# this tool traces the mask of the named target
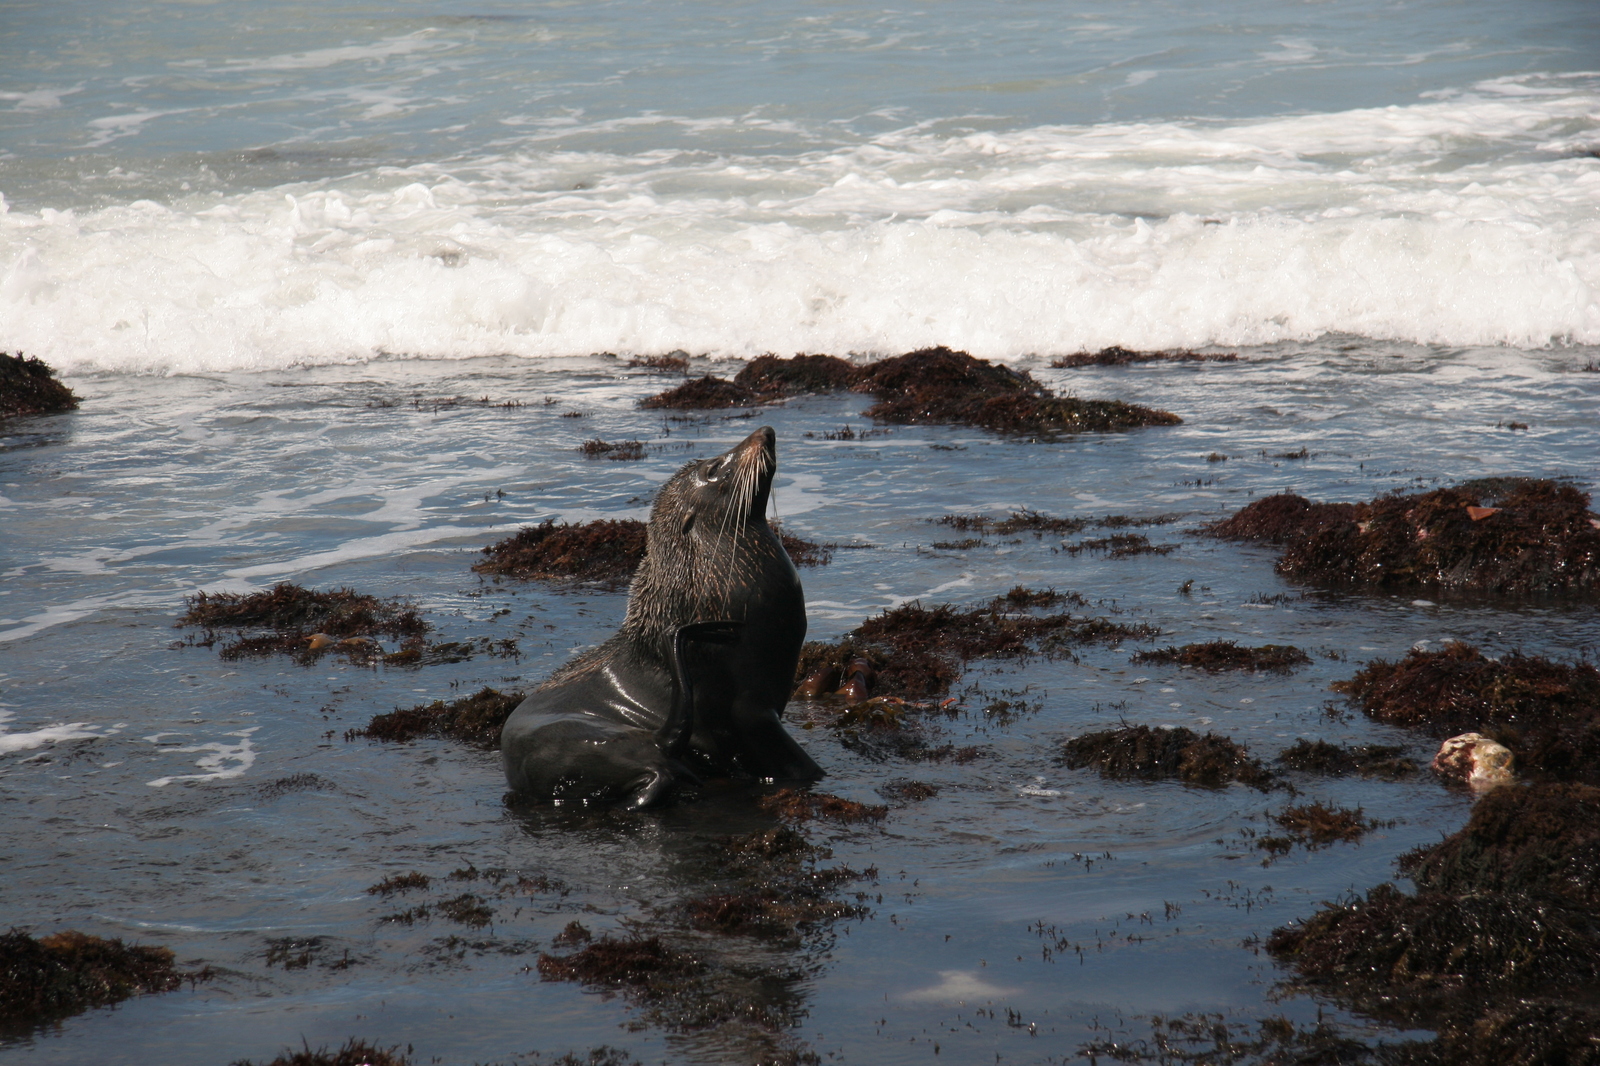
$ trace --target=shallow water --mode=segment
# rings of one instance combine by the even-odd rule
[[[415,1046],[415,1061],[484,1062],[610,1043],[649,1061],[744,1062],[755,1038],[729,1028],[685,1038],[644,1023],[636,1005],[541,980],[527,967],[575,917],[598,933],[651,917],[708,883],[708,840],[769,823],[738,793],[651,815],[548,815],[506,808],[497,757],[436,740],[396,746],[342,738],[377,712],[478,689],[526,684],[618,624],[623,593],[481,580],[469,570],[476,549],[538,519],[644,516],[652,490],[687,458],[713,454],[764,422],[779,433],[776,513],[795,534],[857,548],[804,572],[812,638],[832,638],[881,608],[909,601],[979,603],[1017,584],[1057,587],[1162,629],[1161,644],[1226,637],[1303,646],[1316,660],[1290,675],[1218,676],[1127,662],[1137,644],[967,671],[960,714],[938,728],[985,753],[969,764],[870,762],[821,730],[796,731],[829,773],[827,791],[871,803],[889,780],[912,778],[942,787],[931,801],[894,805],[882,824],[812,829],[851,868],[877,867],[866,916],[801,946],[721,944],[768,980],[796,1040],[850,1062],[948,1061],[1059,1061],[1108,1028],[1144,1037],[1148,1014],[1214,1010],[1246,1022],[1275,1013],[1311,1022],[1320,1005],[1271,993],[1280,976],[1254,941],[1338,894],[1389,879],[1394,856],[1460,826],[1470,801],[1426,776],[1399,782],[1302,779],[1304,793],[1394,822],[1358,844],[1295,852],[1264,867],[1249,835],[1287,799],[1246,789],[1115,783],[1053,763],[1060,739],[1123,721],[1222,731],[1267,760],[1299,738],[1400,743],[1425,760],[1427,742],[1326,709],[1328,686],[1368,659],[1447,639],[1568,657],[1596,647],[1600,615],[1589,606],[1491,604],[1300,592],[1274,575],[1270,551],[1197,538],[1192,527],[1271,491],[1342,500],[1498,473],[1571,476],[1588,491],[1599,481],[1591,434],[1600,376],[1575,370],[1596,352],[1429,348],[1338,338],[1243,350],[1241,363],[1034,371],[1056,387],[1173,409],[1184,425],[1037,445],[955,427],[897,427],[853,442],[821,439],[844,425],[867,430],[859,395],[806,398],[744,418],[670,422],[633,405],[677,380],[603,359],[392,360],[251,374],[71,377],[82,411],[7,423],[0,461],[0,703],[6,881],[0,924],[81,930],[166,945],[219,971],[214,980],[3,1038],[0,1062],[216,1063],[355,1036]],[[415,598],[443,639],[516,638],[521,655],[408,668],[219,659],[214,648],[176,645],[184,595],[265,587],[280,580]],[[1029,536],[951,552],[935,516],[1028,508],[1058,515],[1182,515],[1144,531],[1172,555],[1113,560]],[[383,916],[468,890],[490,898],[494,924],[476,931],[438,916],[406,927]],[[567,889],[497,898],[488,882],[446,879],[468,865],[559,877]],[[588,438],[646,440],[644,462],[587,461],[574,448]],[[365,891],[386,876],[414,870],[440,879],[429,893],[384,900]],[[1030,709],[1007,720],[983,713],[991,699],[1017,692]],[[271,956],[280,938],[321,939]],[[1355,1033],[1376,1031],[1323,1005]]]
[[[1279,999],[1258,938],[1341,893],[1389,878],[1395,854],[1460,826],[1469,801],[1433,782],[1300,781],[1304,793],[1394,822],[1361,842],[1262,863],[1252,837],[1284,795],[1109,782],[1055,765],[1061,739],[1121,721],[1217,729],[1269,759],[1301,737],[1427,745],[1326,708],[1328,683],[1425,640],[1570,656],[1595,648],[1595,608],[1311,593],[1280,582],[1269,550],[1197,538],[1194,526],[1272,491],[1346,500],[1494,474],[1564,476],[1593,489],[1600,347],[1600,23],[1581,0],[1358,0],[1334,4],[952,1],[930,9],[653,2],[251,4],[23,2],[0,21],[0,350],[44,356],[85,398],[80,412],[0,423],[0,862],[0,923],[138,938],[217,971],[194,988],[0,1036],[0,1062],[217,1063],[358,1037],[415,1046],[414,1062],[507,1062],[610,1042],[652,1062],[748,1062],[774,1041],[744,1028],[671,1034],[637,1004],[539,980],[532,963],[574,918],[598,932],[661,918],[709,885],[717,837],[769,824],[737,791],[648,816],[546,815],[506,808],[497,757],[431,740],[396,747],[343,736],[391,707],[532,682],[618,624],[622,592],[479,580],[469,569],[479,549],[528,522],[640,516],[671,471],[770,422],[780,439],[776,512],[797,535],[842,546],[828,566],[803,570],[812,637],[829,638],[908,600],[978,604],[1018,584],[1072,590],[1175,644],[1223,636],[1304,646],[1315,662],[1288,675],[1220,677],[1128,663],[1133,645],[969,670],[937,740],[984,749],[968,763],[871,762],[822,730],[799,731],[837,794],[869,802],[893,779],[922,779],[943,791],[864,827],[810,829],[856,871],[870,912],[793,946],[703,937],[826,1062],[1061,1061],[1088,1039],[1147,1037],[1150,1015],[1212,1010],[1249,1025],[1273,1012],[1393,1038],[1311,999]],[[867,430],[861,396],[808,397],[745,419],[665,420],[634,405],[677,379],[625,367],[626,356],[688,350],[698,374],[765,351],[892,354],[935,343],[1026,366],[1056,388],[1169,408],[1183,426],[1038,444],[952,427]],[[472,660],[405,668],[223,659],[172,624],[193,592],[262,589],[282,580],[414,598],[443,639],[481,642]],[[936,516],[1028,508],[1056,515],[1179,515],[1144,532],[1174,553],[1116,560],[1029,536],[956,551]],[[1110,345],[1238,348],[1240,363],[1050,370],[1044,356]],[[469,891],[496,911],[490,927],[384,918]],[[587,438],[646,440],[643,462],[587,461],[574,450]],[[566,886],[515,895],[467,868],[556,877]],[[366,888],[412,869],[436,878],[429,892],[381,899]]]

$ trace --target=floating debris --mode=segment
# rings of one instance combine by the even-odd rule
[[[119,939],[106,939],[68,930],[37,939],[15,928],[0,937],[0,1018],[26,1022],[51,1021],[95,1007],[116,1003],[136,995],[176,990],[185,981],[210,976],[209,970],[191,974],[175,970],[173,952],[163,947],[126,945]]]
[[[800,833],[785,824],[763,831],[744,835],[724,838],[721,842],[726,857],[733,865],[757,865],[762,866],[778,859],[793,862],[824,856],[825,849],[812,844]]]
[[[477,693],[448,702],[437,700],[430,703],[376,715],[364,729],[347,731],[346,741],[362,738],[391,742],[406,742],[425,737],[450,739],[488,750],[498,750],[502,725],[523,698],[522,692],[502,692],[486,686]]]
[[[311,662],[327,651],[340,651],[356,662],[393,661],[411,651],[416,658],[421,656],[422,636],[430,628],[411,604],[399,598],[381,599],[346,588],[319,591],[284,582],[267,591],[250,594],[202,592],[185,599],[189,610],[174,623],[179,627],[202,627],[207,633],[201,644],[214,643],[216,630],[235,630],[242,635],[224,646],[219,656],[228,660],[277,653],[291,654],[302,662]],[[402,651],[387,655],[372,637],[380,635],[403,638]],[[267,635],[244,636],[245,630],[271,630]]]
[[[53,370],[38,358],[0,352],[0,418],[37,414],[53,413],[76,409],[80,402],[70,389],[55,378]]]
[[[1204,529],[1211,535],[1231,539],[1264,540],[1285,547],[1276,569],[1285,575],[1320,584],[1350,584],[1381,588],[1421,587],[1520,595],[1549,591],[1590,594],[1600,592],[1600,517],[1589,510],[1589,495],[1556,481],[1497,477],[1424,493],[1387,495],[1363,504],[1315,504],[1291,493],[1267,497]]]
[[[1593,1066],[1597,1059],[1595,1034],[1600,1033],[1600,1008],[1568,999],[1526,999],[1464,1022],[1447,1021],[1441,1026],[1434,1056],[1417,1055],[1418,1064],[1435,1062],[1461,1066]]]
[[[1274,774],[1248,753],[1248,749],[1226,737],[1209,732],[1203,736],[1185,728],[1152,727],[1141,725],[1089,733],[1065,742],[1059,762],[1071,769],[1093,768],[1107,778],[1152,780],[1173,779],[1196,785],[1219,788],[1235,780],[1265,792],[1275,786]]]
[[[1446,739],[1432,761],[1431,768],[1442,777],[1464,784],[1477,793],[1512,783],[1515,779],[1513,770],[1514,754],[1502,745],[1474,731]]]
[[[1419,768],[1415,761],[1405,755],[1403,746],[1363,745],[1343,747],[1319,740],[1315,741],[1302,739],[1280,754],[1276,761],[1286,769],[1332,776],[1342,776],[1350,774],[1393,779],[1416,773]]]
[[[1130,350],[1120,346],[1111,346],[1095,352],[1079,352],[1056,358],[1050,362],[1050,367],[1058,369],[1072,369],[1090,366],[1117,366],[1155,362],[1199,363],[1210,362],[1237,362],[1239,357],[1237,353],[1202,353],[1186,349],[1147,351]]]
[[[703,841],[698,857],[685,856],[685,871],[703,870],[704,880],[685,898],[624,922],[622,931],[597,935],[573,921],[554,941],[570,951],[540,955],[536,970],[545,981],[573,981],[592,989],[620,994],[631,1002],[644,1023],[682,1034],[723,1033],[710,1039],[737,1039],[742,1050],[740,1060],[796,1066],[820,1061],[793,1033],[805,1017],[803,1001],[787,990],[832,943],[831,926],[838,921],[866,916],[867,893],[858,892],[850,903],[836,889],[847,882],[877,878],[876,868],[859,872],[843,867],[818,867],[815,861],[830,854],[790,826],[778,825],[764,831]],[[728,944],[729,938],[763,941],[757,952],[747,943]],[[595,1066],[614,1066],[609,1059],[595,1061]],[[787,954],[803,948],[804,959]]]
[[[1402,661],[1373,660],[1349,680],[1334,683],[1333,689],[1351,698],[1370,718],[1442,738],[1478,732],[1510,749],[1521,773],[1555,779],[1600,782],[1600,670],[1585,662],[1569,664],[1514,652],[1495,660],[1465,642],[1452,642],[1437,650],[1412,649]]]
[[[1308,664],[1313,660],[1300,649],[1286,645],[1267,645],[1255,647],[1244,647],[1231,640],[1219,640],[1135,653],[1129,660],[1133,663],[1173,664],[1215,672],[1233,670],[1268,671],[1287,672],[1296,666]]]

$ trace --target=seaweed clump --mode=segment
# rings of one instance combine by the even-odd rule
[[[885,806],[864,804],[825,793],[819,793],[801,789],[783,788],[763,798],[757,803],[761,810],[785,821],[801,823],[815,819],[824,819],[846,823],[880,820],[888,813]]]
[[[631,358],[626,365],[631,368],[641,368],[664,372],[686,372],[689,366],[687,354],[680,349],[663,355],[645,356]]]
[[[877,871],[818,866],[829,850],[810,842],[795,827],[780,825],[734,837],[706,838],[682,869],[698,882],[696,891],[637,920],[626,920],[622,931],[596,936],[574,921],[553,941],[566,951],[539,955],[536,968],[544,981],[574,981],[589,988],[621,995],[636,1005],[643,1022],[682,1034],[718,1033],[720,1042],[737,1041],[745,1061],[800,1064],[819,1060],[791,1032],[806,1015],[802,983],[814,970],[815,956],[832,945],[831,925],[840,920],[865,916],[865,892],[848,903],[837,889],[846,882],[876,878]],[[748,944],[727,945],[728,938],[762,941],[761,950],[752,952]]]
[[[876,876],[875,869],[860,873],[844,867],[818,867],[815,860],[831,855],[827,849],[810,843],[795,829],[783,824],[769,830],[722,839],[721,878],[713,889],[685,900],[678,909],[692,929],[704,932],[782,941],[796,947],[804,936],[820,934],[833,922],[867,915],[866,907],[846,902],[834,889],[844,882]],[[843,808],[853,818],[882,817],[882,809],[857,804]],[[835,797],[817,796],[820,800],[849,805]]]
[[[1594,1062],[1597,1012],[1592,999],[1600,974],[1600,790],[1582,784],[1538,783],[1492,790],[1478,801],[1466,826],[1438,844],[1408,853],[1397,864],[1418,886],[1413,897],[1386,883],[1361,896],[1328,906],[1302,923],[1273,931],[1267,950],[1296,971],[1292,986],[1325,994],[1348,1006],[1393,1022],[1437,1028],[1437,1041],[1419,1049],[1418,1062],[1531,1063]]]
[[[644,459],[646,454],[643,442],[636,440],[610,442],[600,439],[590,439],[579,446],[578,451],[589,458],[603,458],[615,461],[632,461]]]
[[[1410,897],[1388,883],[1348,902],[1322,910],[1301,925],[1275,929],[1266,946],[1272,955],[1295,966],[1300,986],[1325,991],[1361,1011],[1403,1024],[1437,1022],[1497,999],[1578,989],[1600,979],[1600,944],[1582,917],[1545,899],[1478,894],[1425,893]]]
[[[980,607],[963,610],[947,603],[927,608],[917,600],[868,619],[839,641],[831,643],[811,642],[804,645],[797,669],[798,697],[812,697],[834,691],[830,686],[862,672],[864,687],[847,693],[854,703],[869,693],[921,700],[946,694],[965,663],[980,659],[1022,659],[1039,652],[1052,653],[1075,643],[1115,643],[1130,639],[1153,639],[1160,631],[1147,623],[1121,623],[1102,618],[1074,617],[1069,611],[1043,615],[1025,612],[1065,601],[1075,605],[1086,602],[1076,594],[1018,588]]]
[[[1320,802],[1287,807],[1270,817],[1287,835],[1262,837],[1257,842],[1258,848],[1277,854],[1287,853],[1296,843],[1314,850],[1327,847],[1336,842],[1355,842],[1380,823],[1366,818],[1362,809],[1330,807]]]
[[[119,939],[106,939],[68,930],[37,939],[15,928],[0,936],[0,1018],[29,1022],[54,1020],[94,1007],[116,1003],[136,995],[176,990],[184,980],[204,977],[208,973],[187,974],[174,969],[174,954],[167,948],[125,944]]]
[[[548,581],[579,580],[615,585],[627,582],[645,553],[646,525],[635,519],[610,520],[603,519],[575,525],[548,519],[538,525],[521,527],[515,535],[481,549],[485,558],[473,566],[474,572]]]
[[[1540,895],[1600,913],[1600,788],[1579,784],[1547,783],[1524,788],[1497,788],[1479,798],[1465,827],[1436,845],[1402,856],[1401,867],[1423,890],[1460,894],[1490,892]]]
[[[786,360],[769,354],[752,360],[733,378],[733,383],[760,396],[763,403],[794,395],[833,391],[854,388],[862,378],[864,369],[853,363],[833,356],[800,354]]]
[[[1244,647],[1231,640],[1220,640],[1134,653],[1130,661],[1136,663],[1172,664],[1215,672],[1237,670],[1286,672],[1297,666],[1310,663],[1312,659],[1300,649],[1286,645],[1267,645],[1256,647]]]
[[[55,378],[53,370],[36,357],[27,357],[0,352],[0,418],[15,416],[57,412],[76,409],[80,402],[70,389]]]
[[[752,360],[730,381],[710,375],[689,380],[674,388],[641,401],[639,407],[646,409],[717,409],[771,404],[792,396],[854,388],[861,379],[864,370],[849,361],[832,356],[800,354],[788,359],[765,355]]]
[[[333,1050],[323,1047],[313,1050],[306,1043],[301,1050],[287,1049],[263,1066],[410,1066],[410,1059],[400,1053],[397,1045],[385,1048],[352,1037],[343,1045]],[[237,1060],[230,1066],[255,1066],[252,1060]]]
[[[636,519],[603,519],[575,525],[548,519],[537,526],[524,526],[514,535],[481,549],[486,558],[473,565],[473,572],[534,580],[591,582],[615,588],[628,582],[646,553],[647,525]],[[831,546],[813,543],[778,530],[780,541],[796,566],[826,565],[832,559]]]
[[[1385,745],[1361,745],[1345,747],[1318,740],[1302,739],[1281,753],[1276,761],[1286,769],[1330,776],[1344,776],[1349,774],[1394,779],[1418,772],[1418,763],[1404,755],[1404,747]]]
[[[903,802],[918,802],[932,798],[940,792],[939,787],[928,783],[902,779],[890,781],[877,789],[878,793],[886,799]]]
[[[347,731],[345,739],[365,738],[388,742],[406,742],[425,737],[456,740],[482,749],[497,749],[503,724],[524,697],[520,692],[503,693],[487,686],[476,693],[450,702],[439,700],[374,716],[364,729]]]
[[[1012,511],[1006,519],[993,519],[980,515],[945,515],[931,521],[959,530],[1010,536],[1020,532],[1032,532],[1037,537],[1043,537],[1046,533],[1069,534],[1080,532],[1090,524],[1088,520],[1076,518],[1060,518],[1030,509]]]
[[[380,658],[407,662],[417,657],[428,624],[409,603],[397,598],[381,599],[346,588],[320,591],[285,582],[267,591],[249,594],[202,592],[186,599],[188,609],[175,625],[205,628],[209,644],[216,629],[240,630],[239,638],[224,646],[219,656],[227,660],[277,653],[292,654],[305,663],[328,651],[340,651],[355,661],[367,662]],[[374,639],[377,635],[403,639],[402,650],[386,657]],[[243,630],[271,630],[267,635],[243,636]]]
[[[1466,1024],[1446,1024],[1439,1033],[1437,1061],[1455,1066],[1594,1066],[1600,1059],[1596,1036],[1600,1031],[1600,1008],[1558,999],[1525,999],[1507,1007],[1492,1010]]]
[[[789,890],[759,889],[708,894],[686,901],[685,910],[690,926],[698,930],[757,937],[791,937],[798,929],[821,922],[859,915],[863,909],[820,893],[795,893],[790,885]]]
[[[1589,510],[1590,496],[1573,487],[1549,480],[1498,477],[1416,494],[1390,494],[1365,503],[1315,504],[1291,493],[1265,498],[1206,528],[1213,537],[1268,541],[1284,547],[1275,569],[1287,576],[1320,584],[1354,585],[1385,589],[1417,587],[1516,595],[1553,591],[1591,595],[1600,591],[1600,517]]]
[[[1086,551],[1104,551],[1109,559],[1120,559],[1143,555],[1166,555],[1176,550],[1176,544],[1154,544],[1141,534],[1123,533],[1101,538],[1088,538],[1072,544],[1063,544],[1062,549],[1073,556]]]
[[[1600,782],[1600,671],[1587,662],[1569,664],[1514,652],[1495,660],[1469,644],[1454,642],[1434,651],[1413,649],[1400,661],[1373,660],[1353,677],[1331,686],[1357,703],[1369,717],[1388,724],[1411,728],[1442,738],[1471,731],[1482,732],[1511,750],[1521,771],[1553,779]]]
[[[640,402],[641,408],[713,409],[769,403],[800,393],[849,388],[874,395],[877,402],[866,410],[867,416],[893,424],[967,424],[996,432],[1049,437],[1080,432],[1102,432],[1181,423],[1181,418],[1168,412],[1112,400],[1090,400],[1058,396],[1029,374],[941,346],[861,365],[824,355],[801,355],[788,360],[766,355],[748,364],[732,382],[707,375]]]
[[[640,401],[639,407],[649,410],[669,409],[686,410],[720,409],[755,406],[762,402],[758,393],[732,382],[710,375],[691,379],[676,387]]]
[[[1109,778],[1153,780],[1174,779],[1190,784],[1216,788],[1235,780],[1265,792],[1274,786],[1275,776],[1248,752],[1247,747],[1211,732],[1203,736],[1185,728],[1152,727],[1141,725],[1089,733],[1065,742],[1059,762],[1071,769],[1090,767]]]
[[[1293,493],[1283,493],[1257,500],[1233,515],[1203,527],[1204,531],[1213,536],[1224,539],[1264,541],[1280,545],[1324,525],[1342,526],[1354,520],[1358,505],[1343,503],[1315,503]]]
[[[997,432],[1049,436],[1085,432],[1104,432],[1148,426],[1181,424],[1181,418],[1168,412],[1112,400],[1091,400],[1058,396],[1027,373],[975,358],[966,353],[937,346],[867,365],[858,389],[873,394],[878,401],[864,413],[889,424],[967,424]]]
[[[1151,1036],[1115,1038],[1115,1033],[1078,1046],[1078,1058],[1087,1058],[1092,1066],[1102,1059],[1120,1063],[1149,1063],[1158,1066],[1230,1066],[1240,1062],[1271,1066],[1352,1066],[1393,1062],[1390,1058],[1357,1040],[1341,1035],[1335,1027],[1320,1021],[1312,1028],[1300,1028],[1285,1017],[1261,1019],[1254,1030],[1244,1023],[1229,1021],[1226,1015],[1216,1013],[1150,1017]]]
[[[1119,346],[1111,346],[1095,352],[1077,352],[1051,360],[1050,367],[1058,369],[1072,369],[1090,366],[1118,366],[1156,362],[1187,362],[1192,363],[1215,362],[1237,362],[1239,357],[1236,353],[1202,353],[1187,349],[1146,351],[1132,350]]]

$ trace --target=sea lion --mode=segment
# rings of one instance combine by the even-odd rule
[[[643,808],[666,800],[675,783],[701,776],[746,776],[765,781],[813,781],[824,773],[783,728],[779,716],[789,697],[807,624],[799,575],[764,516],[776,470],[775,433],[763,426],[725,454],[685,465],[661,488],[647,526],[646,554],[633,578],[624,622],[610,639],[560,668],[517,707],[503,727],[500,752],[512,792],[559,802],[605,802]]]

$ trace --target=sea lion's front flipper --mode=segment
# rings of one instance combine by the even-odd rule
[[[739,714],[740,724],[736,757],[741,769],[759,780],[773,782],[810,782],[819,780],[826,776],[825,772],[784,728],[775,709],[763,708],[755,711]]]
[[[781,722],[782,698],[772,699],[771,688],[786,694],[792,685],[793,665],[787,668],[778,686],[757,683],[772,671],[772,658],[761,630],[728,623],[706,623],[683,628],[689,638],[680,645],[685,703],[692,711],[687,750],[713,773],[750,776],[759,780],[807,782],[821,779],[826,774],[784,728]]]
[[[677,630],[671,645],[670,669],[672,681],[671,701],[665,722],[657,734],[662,751],[674,758],[681,758],[688,749],[691,736],[696,726],[694,712],[696,692],[720,688],[725,681],[727,665],[724,657],[705,653],[712,647],[734,645],[739,639],[745,624],[727,620],[687,624]]]

